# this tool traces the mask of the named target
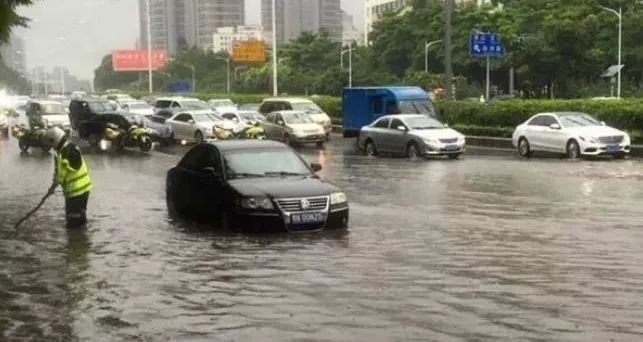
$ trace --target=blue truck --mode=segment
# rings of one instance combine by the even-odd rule
[[[389,87],[362,87],[344,88],[342,96],[343,128],[343,133],[344,137],[357,137],[362,127],[368,125],[378,118],[384,115],[397,114],[424,114],[435,117],[435,111],[432,103],[423,89],[418,87],[410,87],[393,86]]]

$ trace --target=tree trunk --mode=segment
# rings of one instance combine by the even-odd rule
[[[454,6],[454,0],[445,0],[445,35],[444,39],[445,59],[444,63],[445,65],[445,94],[448,99],[454,99],[454,95],[452,89],[453,74],[452,63],[452,43],[451,39],[452,33],[452,17]]]

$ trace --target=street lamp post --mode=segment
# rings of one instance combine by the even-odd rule
[[[349,58],[349,65],[348,69],[349,75],[349,88],[352,88],[352,53],[353,49],[352,45],[353,44],[349,45],[347,49],[343,49],[340,54],[340,69],[343,69],[343,55],[348,52]]]
[[[273,84],[273,96],[278,96],[278,89],[277,60],[278,56],[277,55],[277,38],[276,29],[277,31],[276,24],[276,1],[272,0],[272,52]]]
[[[151,0],[147,0],[146,16],[147,22],[147,35],[148,69],[148,76],[149,94],[152,94],[153,90],[153,84],[152,65],[152,61],[151,38],[151,16],[150,12]]]
[[[61,95],[64,95],[65,93],[65,82],[64,78],[63,67],[61,66],[59,66],[60,75],[61,89]]]
[[[619,7],[618,11],[613,9],[598,5],[598,7],[606,11],[610,12],[614,14],[618,17],[619,21],[618,44],[618,66],[617,87],[617,97],[620,98],[621,96],[621,87],[622,51],[622,9],[623,8]]]
[[[429,48],[434,45],[442,42],[444,40],[437,40],[429,42],[428,40],[426,41],[425,42],[425,73],[428,73],[428,66],[429,62],[428,55]]]
[[[227,94],[230,94],[231,92],[231,87],[230,68],[230,62],[231,58],[229,56],[225,58],[220,56],[218,56],[217,59],[224,60],[226,61],[227,76],[226,87]]]

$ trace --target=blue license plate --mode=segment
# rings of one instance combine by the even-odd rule
[[[326,218],[325,214],[320,212],[314,212],[310,213],[297,213],[291,214],[291,224],[297,224],[316,223],[323,222],[327,219]]]
[[[620,149],[619,145],[608,145],[606,148],[607,151],[610,152],[615,152],[620,150]]]

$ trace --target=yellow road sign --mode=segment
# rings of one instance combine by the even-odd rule
[[[249,63],[266,62],[266,46],[264,41],[256,40],[250,41],[242,41],[236,42],[233,48],[233,54],[232,58],[234,62],[241,63]]]

